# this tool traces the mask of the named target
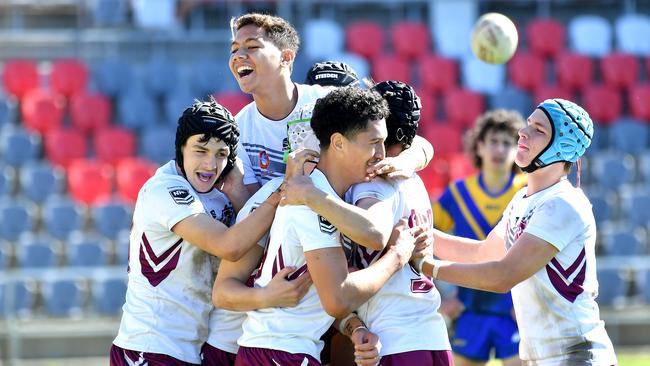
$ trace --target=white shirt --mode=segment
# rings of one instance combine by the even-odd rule
[[[319,360],[323,344],[319,339],[335,320],[325,312],[313,284],[306,294],[295,307],[287,308],[276,307],[249,311],[243,325],[243,334],[238,342],[239,346],[273,349],[291,353],[306,353]],[[304,252],[325,248],[341,248],[340,234],[334,226],[306,206],[280,206],[277,210],[270,232],[270,239],[265,258],[255,280],[254,287],[265,287],[277,272],[287,266],[294,266],[299,269],[288,277],[290,279],[305,273],[307,268]],[[314,185],[324,191],[338,197],[322,172],[316,169],[311,175]]]
[[[281,120],[271,120],[262,115],[257,108],[256,103],[252,102],[243,108],[235,117],[240,130],[240,143],[238,149],[237,156],[242,160],[244,168],[244,184],[258,183],[261,185],[273,178],[284,176],[286,165],[284,161],[284,153],[287,148],[287,123],[296,119],[301,107],[305,104],[312,103],[327,93],[328,89],[315,85],[311,86],[300,84],[295,84],[298,89],[298,100],[292,112],[286,117]]]
[[[129,248],[129,278],[123,314],[118,334],[113,343],[122,348],[137,351],[165,354],[186,362],[197,364],[201,362],[199,355],[200,349],[208,333],[208,318],[212,305],[211,298],[213,275],[209,254],[179,237],[171,229],[180,221],[194,214],[206,213],[217,219],[232,220],[232,206],[224,195],[216,189],[204,194],[198,194],[187,180],[177,173],[174,160],[159,168],[141,189],[135,206]]]
[[[236,340],[242,335],[242,324],[246,317],[246,312],[240,312],[227,310],[215,307],[212,311],[210,315],[209,334],[207,342],[214,347],[224,351],[236,354],[239,347]],[[283,178],[274,178],[265,184],[250,198],[239,212],[236,220],[239,222],[246,218],[252,211],[258,207],[282,184]],[[268,237],[268,233],[260,240],[259,244],[262,248],[266,248]]]
[[[591,204],[581,190],[572,186],[568,179],[562,181],[527,198],[525,188],[517,192],[504,213],[504,217],[495,228],[496,234],[505,239],[506,250],[510,250],[524,231],[546,241],[555,247],[559,252],[547,265],[531,277],[516,285],[511,291],[521,337],[520,356],[523,360],[537,361],[568,354],[586,342],[594,342],[591,346],[597,364],[611,365],[616,363],[613,347],[604,327],[604,322],[600,320],[598,306],[595,300],[598,290],[595,250],[596,230]]]
[[[378,335],[382,344],[380,356],[395,354],[419,350],[451,350],[445,322],[438,310],[441,302],[440,294],[431,280],[407,264],[392,276],[388,282],[372,297],[356,311],[372,332]],[[408,218],[410,227],[425,224],[432,228],[433,222],[431,206],[426,189],[419,176],[415,175],[409,179],[396,181],[379,178],[353,186],[348,195],[349,202],[355,204],[363,198],[373,198],[383,201],[391,201],[394,226],[403,218]],[[382,253],[358,246],[357,267],[365,268],[381,257]]]

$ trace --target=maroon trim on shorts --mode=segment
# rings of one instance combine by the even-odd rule
[[[237,355],[220,349],[213,346],[206,342],[202,345],[201,352],[202,366],[235,366],[236,357]]]
[[[282,351],[271,349],[248,347],[240,347],[236,358],[235,366],[311,366],[322,366],[320,362],[311,356],[306,354],[294,354]]]
[[[383,356],[380,361],[379,366],[401,366],[405,365],[422,366],[454,366],[451,350],[439,350],[435,351],[425,350],[419,350],[417,351],[413,351],[394,354]]]
[[[112,345],[110,351],[110,366],[131,366],[135,365],[140,366],[140,365],[155,366],[198,366],[198,365],[182,361],[167,355],[155,353],[149,353],[124,349],[116,345]]]

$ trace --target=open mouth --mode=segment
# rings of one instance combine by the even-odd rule
[[[213,173],[197,173],[198,179],[203,182],[209,182],[214,178],[215,174]]]
[[[237,68],[237,73],[240,78],[243,78],[249,75],[254,71],[252,67],[248,66],[241,66]]]

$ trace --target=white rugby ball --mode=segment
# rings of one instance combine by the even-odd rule
[[[498,13],[486,13],[479,18],[475,24],[471,36],[471,47],[473,52],[478,58],[487,63],[494,64],[502,64],[508,61],[514,54],[516,50],[518,42],[518,35],[517,30],[514,24],[509,18],[502,14]]]

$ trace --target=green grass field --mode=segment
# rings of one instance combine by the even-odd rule
[[[617,352],[618,360],[618,366],[650,366],[650,352],[633,352]],[[487,366],[502,366],[502,363],[499,361],[490,361]]]

